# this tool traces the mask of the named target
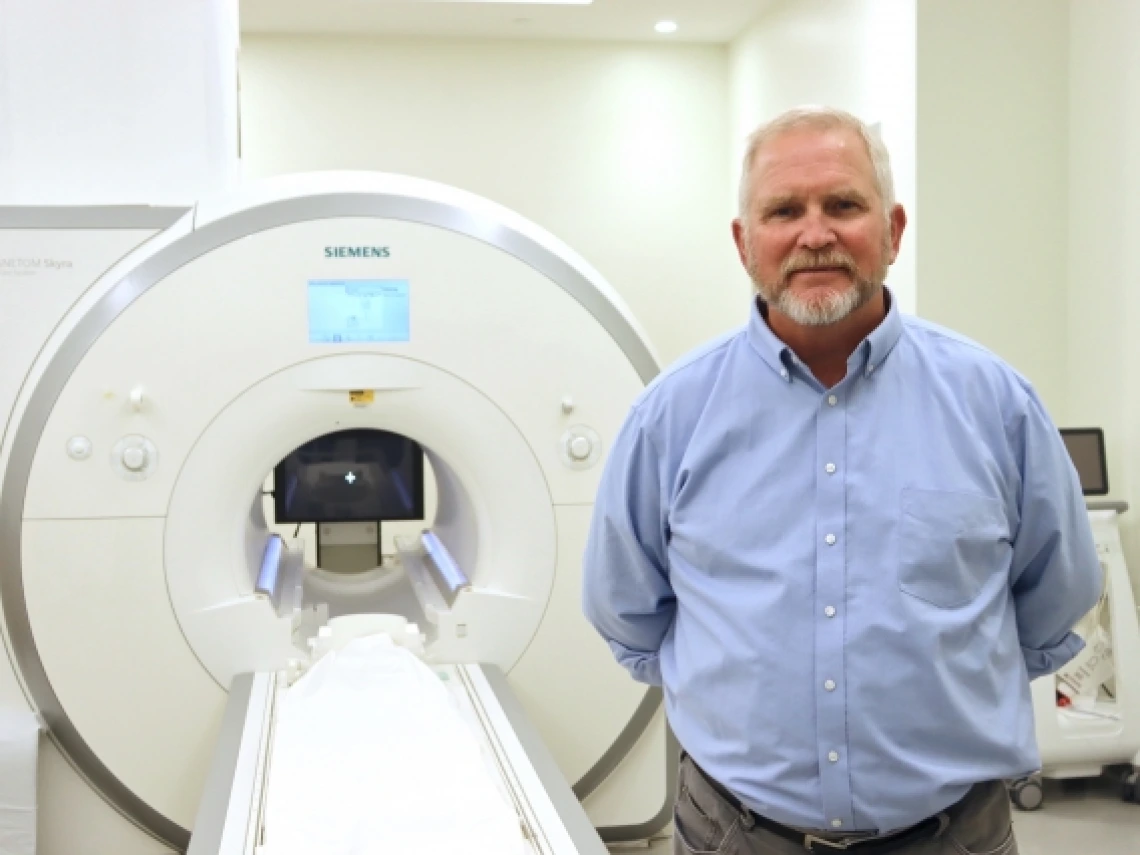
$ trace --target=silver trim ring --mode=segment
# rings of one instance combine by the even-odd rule
[[[175,271],[211,251],[250,234],[300,222],[331,218],[362,217],[398,220],[439,227],[480,240],[518,258],[562,288],[590,312],[616,342],[646,385],[660,370],[648,347],[614,304],[576,268],[529,237],[497,221],[450,204],[395,194],[330,193],[273,202],[229,215],[193,231],[143,261],[111,287],[81,319],[52,356],[15,429],[11,452],[0,490],[0,591],[11,650],[33,703],[42,716],[54,741],[79,774],[124,816],[161,841],[183,852],[189,844],[190,832],[154,809],[117,779],[90,748],[67,715],[48,678],[31,630],[22,577],[22,524],[24,504],[34,456],[49,417],[70,376],[99,337],[130,304]],[[611,748],[599,762],[609,766],[615,759]]]
[[[663,701],[663,689],[651,686],[619,737],[595,764],[573,787],[574,794],[582,801],[614,772],[651,723]],[[679,745],[667,720],[665,726],[666,748],[666,799],[657,815],[637,825],[598,827],[598,833],[606,843],[625,843],[650,839],[662,831],[672,820],[672,803],[677,784]]]

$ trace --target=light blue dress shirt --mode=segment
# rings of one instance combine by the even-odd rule
[[[585,556],[584,608],[587,616],[636,680],[664,686],[670,726],[696,762],[755,812],[786,825],[831,831],[892,830],[915,824],[956,802],[977,782],[1024,775],[1039,768],[1029,680],[1059,668],[1083,647],[1070,629],[1099,599],[1103,580],[1079,484],[1062,440],[1029,383],[991,353],[961,336],[900,313],[893,305],[883,323],[852,353],[846,378],[828,390],[771,331],[758,307],[745,328],[691,354],[652,383],[635,404],[608,456]]]

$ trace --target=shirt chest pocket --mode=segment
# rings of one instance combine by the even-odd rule
[[[995,499],[975,494],[931,490],[905,489],[901,497],[901,517],[899,521],[899,585],[902,592],[942,608],[953,608],[966,605],[975,599],[986,582],[996,574],[1007,575],[1010,550],[1008,528],[1002,503]]]

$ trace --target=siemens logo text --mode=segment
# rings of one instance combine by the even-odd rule
[[[325,258],[390,258],[390,248],[386,246],[382,247],[368,246],[351,247],[342,246],[338,247],[324,247]]]

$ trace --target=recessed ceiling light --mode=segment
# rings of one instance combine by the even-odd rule
[[[678,29],[677,22],[665,20],[666,21],[661,21],[656,24],[655,28],[658,33],[665,34],[670,34],[675,33]]]

